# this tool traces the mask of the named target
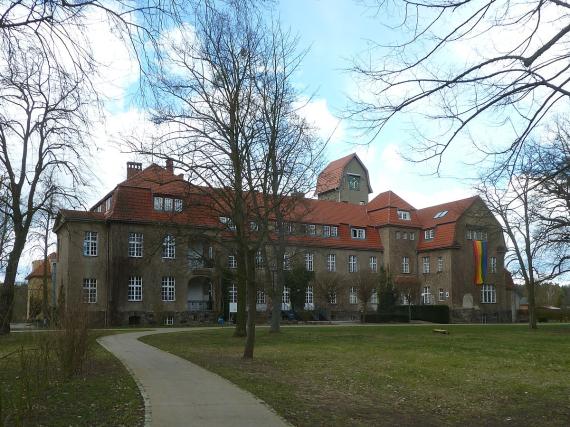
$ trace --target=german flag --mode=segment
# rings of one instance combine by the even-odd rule
[[[475,285],[483,285],[485,281],[487,270],[487,241],[474,240],[473,243],[474,267],[474,281]]]

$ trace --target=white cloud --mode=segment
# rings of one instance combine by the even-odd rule
[[[318,98],[307,100],[306,98],[299,101],[298,105],[299,113],[309,121],[318,131],[319,136],[325,140],[329,140],[333,144],[340,142],[345,136],[345,130],[341,119],[338,118],[333,115],[330,110],[326,99]]]

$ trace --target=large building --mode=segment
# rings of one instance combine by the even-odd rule
[[[306,290],[305,309],[331,319],[356,319],[362,307],[352,278],[362,269],[376,271],[383,265],[399,285],[416,288],[415,304],[445,304],[450,306],[454,321],[505,321],[510,319],[510,302],[505,288],[504,265],[505,244],[499,224],[478,196],[418,210],[390,190],[368,201],[372,191],[367,169],[355,153],[330,163],[319,176],[316,188],[318,199],[301,199],[303,215],[289,220],[287,258],[297,259],[317,275],[345,285],[325,295],[311,285]],[[213,208],[212,194],[190,184],[174,172],[171,161],[164,167],[154,164],[144,169],[140,163],[128,162],[127,179],[119,184],[88,211],[61,210],[54,229],[58,237],[58,262],[57,287],[64,293],[66,303],[82,300],[96,323],[110,325],[141,323],[185,324],[193,321],[212,320],[220,313],[236,311],[237,293],[232,274],[236,267],[236,258],[227,237],[231,230],[231,218]],[[260,286],[257,297],[257,311],[267,313],[272,303]],[[285,289],[281,302],[283,309],[289,308],[289,290]],[[369,303],[374,308],[378,298],[374,294]],[[255,262],[261,266],[263,261],[258,255]]]

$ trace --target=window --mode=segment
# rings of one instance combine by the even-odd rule
[[[288,287],[284,286],[283,290],[282,299],[282,304],[289,304],[290,302],[290,290]]]
[[[336,226],[331,226],[330,229],[330,237],[337,237],[338,235],[338,227]]]
[[[306,230],[308,235],[313,235],[313,237],[316,233],[316,225],[314,224],[307,224],[306,226]]]
[[[128,242],[128,257],[142,257],[143,253],[143,233],[129,233]]]
[[[181,199],[174,199],[174,211],[177,212],[182,212],[183,208],[183,203]]]
[[[409,257],[402,257],[402,266],[401,264],[402,269],[402,273],[410,273],[410,270]]]
[[[413,240],[411,241],[415,240],[415,234],[414,232],[410,232],[409,235],[409,240]]]
[[[331,230],[330,232],[331,227],[328,225],[324,225],[323,228],[323,237],[330,237],[331,235]]]
[[[328,254],[327,257],[327,271],[331,272],[335,272],[336,270],[336,255],[334,254]]]
[[[488,237],[488,235],[486,231],[478,230],[467,230],[467,233],[466,238],[469,240],[479,240],[486,241]]]
[[[173,210],[173,199],[171,198],[164,198],[164,211],[168,211],[169,212]]]
[[[174,317],[171,315],[164,317],[164,325],[168,326],[172,326],[174,323]]]
[[[357,256],[353,255],[350,255],[349,258],[349,272],[352,273],[353,273],[358,271],[358,260]]]
[[[314,295],[313,288],[312,286],[308,286],[306,290],[305,299],[305,304],[308,305],[312,305],[314,302]]]
[[[353,239],[365,239],[365,229],[357,228],[352,228],[351,230]]]
[[[237,303],[238,301],[238,293],[236,284],[232,282],[229,286],[228,289],[229,303]]]
[[[377,258],[376,256],[372,256],[371,255],[369,264],[370,266],[370,270],[373,272],[377,272],[378,263],[377,262]]]
[[[406,232],[402,232],[402,238],[403,240],[407,240],[408,238],[408,233]]]
[[[170,276],[162,277],[161,295],[162,301],[175,301],[175,278]]]
[[[333,291],[329,291],[328,296],[328,300],[330,304],[337,304],[337,295],[335,290],[331,290]]]
[[[430,257],[424,257],[422,258],[423,264],[423,273],[430,273]]]
[[[163,240],[162,257],[162,258],[169,259],[174,259],[175,257],[175,238],[171,235],[166,235]]]
[[[158,196],[155,196],[154,199],[154,210],[161,211],[163,210],[163,198]]]
[[[481,303],[483,303],[487,304],[496,303],[496,289],[494,285],[488,284],[483,284],[481,290]]]
[[[357,288],[355,287],[350,287],[349,292],[349,303],[352,304],[357,304],[358,302],[358,297]]]
[[[142,301],[142,276],[132,276],[129,278],[128,293],[128,301]]]
[[[404,220],[408,221],[411,220],[411,216],[409,211],[401,210],[398,209],[397,211],[398,217],[400,220]]]
[[[424,236],[425,240],[429,240],[434,239],[435,235],[435,229],[429,229],[424,231]]]
[[[439,301],[444,301],[445,299],[445,292],[444,288],[439,288]]]
[[[83,302],[92,304],[97,302],[97,280],[93,278],[83,278]]]
[[[291,270],[291,263],[290,254],[286,252],[285,252],[283,256],[283,269],[286,270]]]
[[[263,269],[264,267],[264,262],[261,250],[256,252],[255,261],[255,265],[256,269]]]
[[[259,231],[259,227],[258,223],[254,221],[250,221],[250,230],[253,231]]]
[[[97,256],[97,232],[88,231],[84,233],[83,252],[84,256]]]
[[[448,212],[447,210],[443,210],[445,211],[440,211],[435,214],[433,218],[436,219],[444,217]]]
[[[234,255],[228,255],[228,268],[232,269],[236,269],[237,267],[237,263],[236,256]]]
[[[229,230],[234,231],[236,230],[236,227],[231,218],[227,217],[219,217],[220,223],[224,224]]]
[[[497,258],[495,257],[490,257],[490,272],[492,273],[496,273],[497,271]]]
[[[353,190],[358,191],[360,188],[360,176],[355,174],[348,174],[348,186],[350,190]]]
[[[371,295],[370,298],[370,303],[373,304],[378,304],[378,293],[376,289],[372,289]]]
[[[398,239],[398,241],[401,237],[401,233],[400,231],[396,231],[395,234],[396,239]]]
[[[437,272],[442,272],[443,270],[443,257],[438,257],[437,260]]]
[[[314,254],[310,253],[306,253],[305,256],[306,271],[314,271],[314,264],[313,262],[314,258]]]
[[[422,289],[421,297],[422,303],[423,304],[427,305],[432,303],[431,295],[431,291],[430,286],[424,286]]]
[[[266,295],[264,291],[265,290],[257,290],[256,297],[256,304],[266,304]]]

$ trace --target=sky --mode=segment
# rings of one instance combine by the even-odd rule
[[[433,177],[434,167],[405,161],[402,156],[413,137],[412,126],[403,120],[395,121],[373,141],[354,129],[350,120],[342,119],[350,97],[356,90],[353,75],[348,71],[354,58],[367,53],[370,40],[390,43],[394,34],[381,25],[375,10],[367,8],[358,2],[342,0],[286,0],[278,3],[273,14],[281,20],[282,25],[300,38],[299,48],[308,48],[308,52],[295,78],[295,84],[303,96],[311,99],[303,112],[320,131],[322,137],[330,140],[325,154],[328,162],[355,151],[368,168],[373,192],[371,198],[383,191],[392,190],[418,208],[471,196],[473,181],[455,176],[466,174],[457,172],[455,166],[463,163],[455,156],[451,155],[444,171],[448,178]],[[127,160],[141,160],[145,166],[148,161],[123,152],[118,145],[119,138],[133,133],[142,138],[149,127],[144,120],[144,115],[129,98],[128,93],[136,83],[136,62],[110,33],[94,29],[94,48],[109,68],[103,72],[102,83],[108,78],[109,84],[102,84],[102,89],[108,97],[105,122],[94,129],[97,143],[94,165],[95,182],[89,194],[88,203],[93,204],[125,178]],[[108,49],[111,44],[117,48]]]

